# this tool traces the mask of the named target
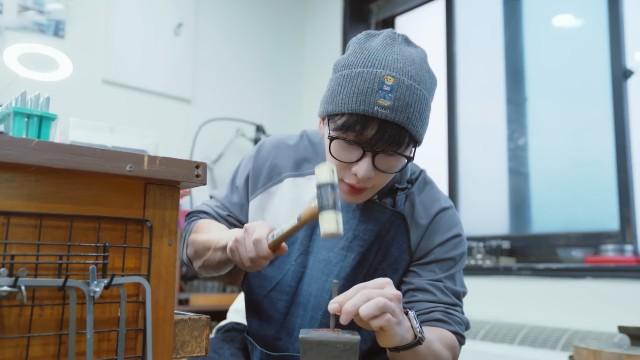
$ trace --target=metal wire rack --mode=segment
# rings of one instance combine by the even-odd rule
[[[94,359],[140,359],[151,358],[150,288],[148,283],[150,271],[152,224],[146,219],[21,212],[0,212],[0,350],[0,359]],[[78,290],[85,296],[77,297]]]

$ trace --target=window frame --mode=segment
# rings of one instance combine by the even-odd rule
[[[608,276],[618,277],[632,269],[638,269],[638,273],[632,271],[632,277],[640,277],[640,266],[599,265],[595,266],[573,263],[564,263],[565,267],[560,267],[560,257],[549,256],[548,249],[585,246],[597,249],[600,244],[609,243],[615,237],[618,244],[632,244],[636,255],[640,254],[636,236],[635,215],[626,87],[626,80],[630,75],[625,63],[625,49],[622,4],[616,0],[608,0],[609,33],[614,126],[616,158],[620,231],[616,232],[572,232],[519,235],[515,233],[480,236],[469,236],[467,240],[482,242],[499,239],[509,240],[512,244],[512,249],[519,262],[517,265],[501,266],[467,266],[467,272],[486,274],[525,273],[523,274],[552,273],[561,276]],[[352,37],[364,30],[373,29],[393,28],[395,17],[433,0],[344,0],[343,50]],[[446,0],[446,40],[447,72],[448,150],[449,196],[454,203],[458,204],[457,119],[455,44],[455,27],[454,0]],[[505,11],[514,11],[521,4],[520,0],[505,0],[505,4],[510,4]],[[513,19],[506,19],[505,26],[513,26]],[[522,46],[516,40],[510,46]],[[521,68],[504,70],[525,71]],[[547,253],[541,252],[540,249],[547,249]],[[513,201],[509,206],[513,208]]]

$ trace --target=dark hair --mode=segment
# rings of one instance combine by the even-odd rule
[[[331,126],[330,130],[353,135],[355,140],[362,144],[365,148],[374,149],[380,151],[403,151],[408,148],[417,146],[417,142],[413,137],[406,129],[399,125],[390,121],[370,116],[359,114],[348,113],[346,114],[330,115],[326,117]]]

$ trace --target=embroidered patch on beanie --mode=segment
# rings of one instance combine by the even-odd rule
[[[376,103],[375,110],[383,112],[388,112],[390,107],[393,103],[396,84],[396,78],[390,75],[386,75],[378,82],[378,87],[377,94],[375,102]]]

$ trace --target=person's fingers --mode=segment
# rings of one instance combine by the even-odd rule
[[[238,265],[238,256],[236,246],[234,242],[234,240],[233,240],[227,244],[227,256],[231,259],[234,264]]]
[[[250,268],[252,265],[256,257],[256,253],[255,248],[253,242],[253,228],[245,226],[243,233],[244,237],[243,235],[241,250],[242,261],[244,265]]]
[[[239,234],[228,244],[227,249],[227,253],[235,265],[239,267],[244,270],[246,270],[246,264],[243,258],[243,238],[242,234]]]
[[[266,222],[246,223],[241,232],[232,240],[227,249],[227,253],[237,266],[247,271],[256,271],[261,269],[268,265],[275,255],[268,249],[268,245],[266,239],[272,228]],[[285,253],[287,249],[286,247],[280,252]]]
[[[340,315],[340,323],[344,325],[348,324],[359,312],[361,307],[367,303],[377,298],[381,298],[385,301],[391,303],[392,299],[394,299],[396,290],[390,289],[384,289],[371,288],[367,289],[363,289],[348,300],[341,306]]]
[[[252,233],[251,240],[255,253],[255,256],[263,259],[270,260],[272,259],[274,255],[268,247],[268,243],[267,239],[272,230],[270,226],[265,223],[257,224]]]
[[[388,314],[394,318],[401,315],[404,316],[401,305],[382,296],[374,298],[360,306],[357,312],[356,317],[358,317],[364,321],[369,322],[383,314]]]
[[[340,308],[342,308],[346,302],[357,294],[365,289],[382,289],[391,288],[395,289],[395,286],[392,280],[388,278],[378,278],[369,281],[358,284],[354,286],[350,289],[337,296],[331,300],[331,303],[337,303]]]
[[[368,322],[364,320],[357,315],[352,320],[361,328],[369,331],[373,331]]]
[[[288,251],[288,247],[286,243],[282,243],[276,250],[274,254],[278,256],[281,256],[287,253]]]
[[[400,320],[393,316],[389,313],[382,313],[377,316],[366,321],[367,327],[368,325],[369,330],[376,332],[385,331],[395,328]]]

